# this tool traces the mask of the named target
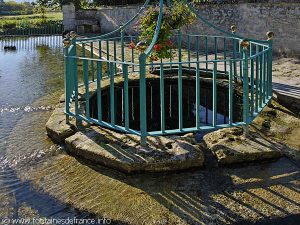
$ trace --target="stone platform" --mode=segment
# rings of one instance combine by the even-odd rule
[[[65,117],[63,110],[63,104],[59,104],[53,113],[46,125],[47,133],[54,141],[66,144],[69,153],[83,158],[127,173],[136,172],[146,172],[167,171],[187,169],[198,167],[202,167],[204,162],[204,156],[198,144],[188,136],[149,137],[147,140],[147,147],[140,146],[140,138],[136,135],[123,134],[107,129],[95,126],[91,126],[87,124],[76,124],[74,119],[70,119],[70,124],[66,124]]]
[[[253,122],[249,127],[249,135],[245,136],[242,127],[227,128],[209,133],[204,136],[202,142],[196,143],[194,134],[187,134],[183,136],[151,137],[147,139],[148,147],[141,147],[139,143],[139,137],[135,135],[123,134],[86,123],[76,124],[75,119],[71,118],[70,123],[66,125],[65,116],[63,110],[63,103],[58,104],[56,109],[53,113],[46,125],[47,133],[54,141],[66,144],[69,153],[91,161],[98,164],[113,168],[120,171],[128,173],[137,172],[147,172],[170,171],[201,167],[204,165],[205,158],[203,152],[204,148],[213,155],[218,164],[231,164],[274,159],[278,158],[283,154],[289,155],[298,160],[300,159],[300,143],[294,140],[295,131],[300,128],[300,119],[287,111],[284,107],[273,101],[271,102]]]

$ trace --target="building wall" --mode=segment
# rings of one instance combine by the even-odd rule
[[[230,30],[230,26],[234,24],[238,27],[238,34],[248,38],[262,39],[266,39],[266,32],[271,31],[275,32],[274,45],[274,52],[282,55],[291,56],[300,56],[300,45],[298,40],[300,36],[300,3],[288,2],[284,2],[284,3],[273,0],[273,2],[265,3],[250,3],[228,4],[213,4],[200,6],[198,11],[202,16],[219,27],[225,30]],[[110,32],[133,17],[137,13],[140,6],[131,6],[127,7],[114,7],[99,9],[96,14],[96,19],[99,21],[102,33],[106,33]],[[200,22],[183,29],[183,33],[217,35],[221,34],[219,33]],[[126,30],[127,33],[132,34],[136,33],[135,25]]]

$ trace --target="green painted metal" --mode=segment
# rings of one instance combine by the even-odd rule
[[[228,114],[229,120],[229,125],[232,126],[233,122],[233,68],[232,68],[233,66],[231,60],[229,63],[229,79],[228,77],[229,83],[229,97],[228,95],[229,101],[228,100],[229,106],[229,110],[228,108],[229,116]]]
[[[147,56],[145,53],[141,53],[139,57],[140,73],[140,84],[139,82],[140,88],[140,127],[141,139],[141,143],[142,145],[146,145],[147,127],[147,120],[146,93],[146,62]]]
[[[197,129],[200,129],[200,105],[201,101],[200,96],[200,67],[199,63],[196,63],[196,125]]]
[[[191,58],[191,44],[190,35],[187,36],[188,40],[188,50],[187,48],[188,52],[188,63],[189,61],[188,65],[189,71],[191,68],[191,62],[190,64]]]
[[[66,46],[64,49],[64,58],[65,56],[64,65],[64,72],[65,80],[64,78],[65,88],[65,110],[64,110],[66,114],[67,119],[65,120],[69,121],[69,112],[70,114],[69,101],[70,98],[69,93],[70,92],[69,90],[70,88],[68,84],[69,77],[70,65],[68,56],[68,49]]]
[[[164,2],[170,5],[171,1],[159,1],[160,8],[154,35],[150,44],[144,52],[139,52],[138,58],[135,49],[128,49],[128,43],[139,39],[135,36],[125,36],[125,29],[130,26],[147,7],[150,0],[147,0],[136,16],[129,21],[110,33],[95,37],[72,39],[71,46],[64,49],[65,57],[65,85],[66,99],[65,112],[67,116],[73,116],[77,119],[82,120],[115,130],[140,136],[142,145],[146,145],[147,136],[167,135],[180,133],[195,132],[206,129],[221,128],[249,124],[258,114],[267,103],[272,95],[272,41],[248,39],[251,51],[241,48],[240,43],[244,38],[236,34],[221,30],[203,18],[196,12],[199,19],[207,25],[224,34],[224,36],[213,36],[193,34],[183,34],[180,30],[171,38],[177,42],[177,48],[172,50],[176,57],[158,62],[147,60],[157,42],[163,19]],[[187,92],[188,96],[184,96],[183,81],[187,68],[190,73],[194,72],[194,77],[196,90],[195,101],[195,124],[191,127],[184,127],[183,118],[192,116],[185,114],[183,101],[191,101],[191,95]],[[202,103],[201,86],[202,73],[210,74],[212,82],[212,111],[213,117],[212,124],[201,124],[200,112]],[[139,98],[139,129],[135,130],[130,127],[130,106],[132,99],[129,99],[130,82],[131,74],[135,76],[139,75],[138,90],[131,98]],[[222,123],[216,119],[220,109],[216,108],[220,100],[218,92],[218,79],[219,75],[227,76],[229,90],[225,105],[227,118]],[[234,87],[241,84],[243,88],[243,121],[234,121],[234,108],[235,102]],[[104,121],[101,85],[107,79],[109,83],[109,121]],[[177,82],[177,93],[178,99],[174,103],[172,94],[165,95],[167,91],[165,81],[169,75],[169,71],[176,74],[174,78]],[[93,119],[90,114],[89,87],[96,82],[97,92],[97,104],[98,114]],[[147,93],[147,75],[150,71],[156,71],[159,76],[159,93],[153,93],[153,89],[149,86],[149,93]],[[160,129],[155,131],[148,131],[147,120],[153,118],[153,110],[159,110]],[[85,106],[85,114],[80,113],[78,102],[78,90],[80,86],[84,86]],[[178,117],[178,126],[174,129],[168,129],[166,125],[166,113]],[[117,101],[117,91],[119,87],[115,85],[116,80],[124,79],[124,85],[122,91],[122,100]],[[116,107],[122,103],[122,124],[117,123],[120,118],[116,118]],[[78,68],[82,65],[78,64],[82,62],[83,78],[83,85],[78,84]],[[153,108],[153,94],[159,95],[160,107]],[[99,57],[95,57],[94,53],[95,43],[98,44]],[[76,45],[82,47],[82,55],[76,55]],[[90,54],[85,54],[85,46],[91,46]],[[117,44],[121,47],[120,57],[117,56]],[[172,111],[175,106],[178,110],[178,116]],[[69,107],[75,103],[75,112]],[[187,43],[187,49],[183,50],[184,46],[182,43]],[[151,118],[146,118],[148,110]],[[147,103],[147,95],[151,97]],[[192,104],[186,104],[189,109]]]
[[[217,62],[214,62],[213,65],[213,91],[212,89],[213,93],[213,126],[216,127],[217,123]]]
[[[103,73],[102,68],[102,64],[103,66],[102,62],[98,61],[97,64],[97,106],[98,116],[97,114],[98,118],[98,122],[101,122],[102,120],[102,91],[101,86]]]
[[[123,67],[124,81],[124,106],[125,122],[125,129],[128,130],[129,130],[129,98],[128,93],[129,95],[128,82],[128,65],[124,64],[121,66]]]
[[[165,103],[164,98],[165,100],[165,96],[164,92],[165,94],[164,77],[164,67],[163,63],[161,63],[160,68],[160,103],[161,111],[160,109],[161,113],[161,131],[164,132],[165,130]]]
[[[183,116],[182,99],[182,64],[179,64],[178,73],[178,110],[179,126],[179,130],[182,130],[183,128]],[[178,44],[178,61],[180,62],[182,58],[182,54],[181,49],[182,51],[181,44],[181,32],[182,31],[178,30],[177,40]]]
[[[245,124],[248,124],[249,122],[249,84],[248,67],[248,49],[245,48],[241,51],[243,51],[243,88],[243,120]]]
[[[121,59],[123,63],[125,59],[125,51],[124,47],[125,49],[124,40],[124,29],[122,29],[120,30],[121,40]]]
[[[268,78],[269,86],[268,93],[269,99],[272,95],[272,70],[273,54],[272,55],[273,47],[273,40],[271,39],[267,40],[269,41],[269,45],[268,58]]]
[[[115,64],[113,63],[109,63],[109,69],[110,87],[110,122],[112,125],[113,127],[115,124],[115,89],[114,85],[115,71]]]

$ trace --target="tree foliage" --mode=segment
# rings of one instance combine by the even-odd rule
[[[26,2],[20,3],[13,1],[9,1],[5,2],[0,0],[0,15],[14,15],[27,14],[31,14],[33,11],[33,7],[30,3]]]
[[[165,7],[163,11],[163,19],[157,42],[154,47],[154,50],[151,55],[149,59],[155,61],[159,59],[167,58],[171,58],[172,54],[171,50],[173,46],[171,39],[171,37],[176,30],[186,25],[192,24],[195,20],[195,15],[191,12],[186,4],[181,0],[175,0],[170,7]],[[145,12],[141,18],[139,22],[139,30],[140,34],[138,39],[145,42],[147,46],[149,46],[155,34],[156,27],[160,9],[158,5],[155,7],[149,7]]]

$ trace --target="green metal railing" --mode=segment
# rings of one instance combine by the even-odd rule
[[[128,49],[129,41],[135,40],[134,36],[125,35],[125,30],[142,12],[148,4],[148,0],[136,16],[119,28],[112,32],[98,37],[86,38],[76,38],[72,33],[70,39],[65,39],[65,88],[66,98],[65,111],[68,122],[69,116],[115,130],[140,136],[142,144],[146,143],[146,136],[165,135],[199,131],[206,129],[212,129],[249,124],[269,101],[272,95],[272,32],[268,32],[268,40],[262,40],[246,39],[236,34],[236,27],[232,26],[232,33],[220,29],[211,24],[195,12],[200,20],[224,34],[224,36],[215,36],[182,34],[180,30],[172,37],[177,46],[172,50],[174,57],[171,59],[152,62],[147,60],[157,40],[162,20],[163,0],[160,0],[160,13],[157,23],[156,31],[151,44],[145,51],[139,52],[135,49]],[[154,71],[159,74],[160,98],[160,108],[155,110],[160,110],[160,130],[149,131],[147,121],[148,104],[147,99],[147,75]],[[177,81],[177,98],[178,118],[173,122],[178,124],[177,129],[166,129],[165,82],[168,78],[166,74],[174,73]],[[184,114],[183,103],[183,82],[187,73],[194,73],[194,78],[196,94],[195,98],[195,122],[194,126],[185,127],[183,123]],[[212,124],[204,124],[200,122],[201,84],[202,73],[209,74],[212,82]],[[135,75],[138,79],[139,93],[135,96],[139,97],[139,113],[140,129],[131,129],[129,118],[129,84]],[[217,118],[218,109],[217,104],[219,100],[217,96],[218,83],[219,77],[226,78],[228,85],[228,120],[223,123],[218,123]],[[241,86],[243,98],[243,117],[241,121],[234,121],[234,87]],[[116,123],[116,83],[121,79],[123,83],[122,102],[124,123]],[[101,87],[104,82],[109,82],[109,119],[103,120],[103,110],[105,106],[101,97],[103,93]],[[91,116],[90,91],[91,86],[96,87],[97,103],[97,116]],[[83,103],[84,107],[79,107]]]

